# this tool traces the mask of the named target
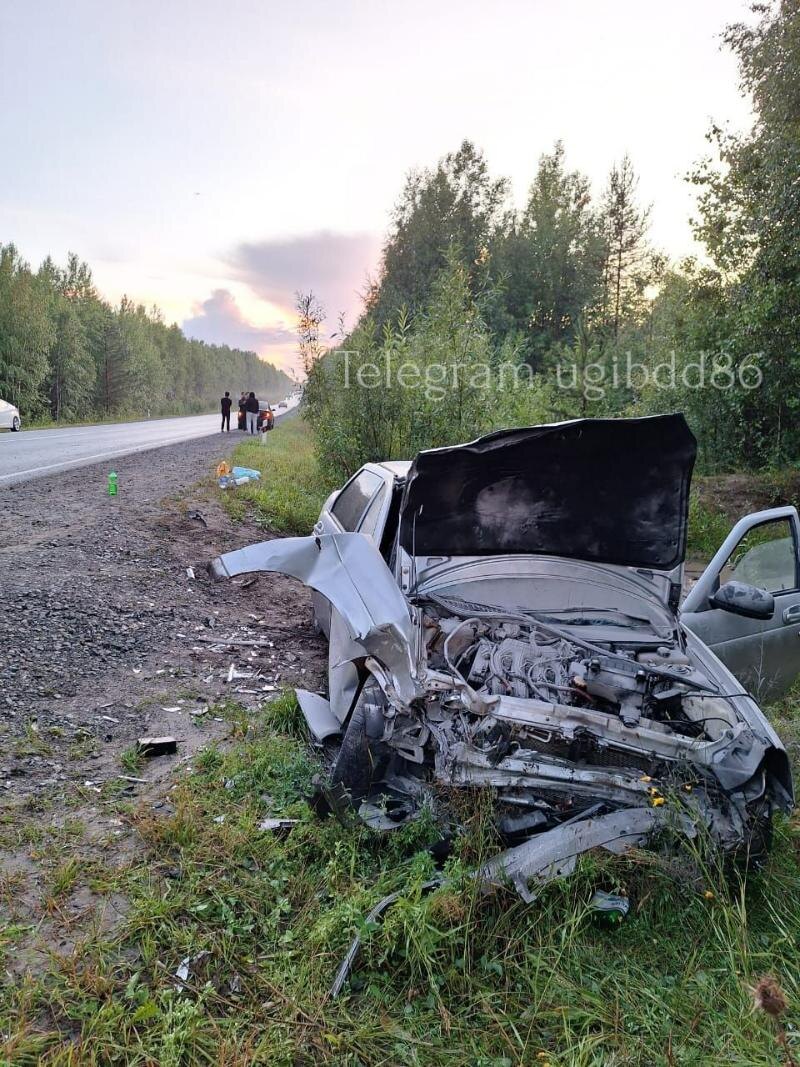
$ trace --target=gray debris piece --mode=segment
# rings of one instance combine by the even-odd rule
[[[558,877],[570,874],[574,869],[579,855],[593,848],[601,848],[619,854],[645,842],[654,831],[665,825],[667,817],[662,813],[662,809],[638,807],[624,809],[580,821],[567,823],[545,833],[539,834],[520,845],[501,852],[480,869],[477,876],[488,885],[498,885],[509,879],[523,899],[530,904],[537,894],[530,889],[530,882],[540,886]]]
[[[330,704],[328,700],[318,694],[307,690],[295,689],[299,705],[303,714],[312,737],[318,742],[322,742],[331,737],[340,735],[342,727],[331,711]]]
[[[258,824],[258,829],[263,832],[270,832],[282,837],[287,835],[299,821],[299,819],[270,817],[263,820]]]
[[[204,950],[193,956],[188,956],[183,959],[179,965],[174,975],[178,980],[179,984],[175,984],[176,991],[181,991],[190,978],[195,967],[212,954],[208,950]]]
[[[338,997],[344,987],[361,947],[361,934],[356,934],[343,960],[338,969],[329,993],[330,998]],[[403,891],[397,891],[380,900],[368,914],[365,920],[366,926],[374,922],[386,909],[403,895]],[[422,884],[421,889],[426,891],[437,887],[444,883],[442,879],[436,879]]]

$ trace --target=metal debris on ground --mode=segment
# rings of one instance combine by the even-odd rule
[[[356,934],[351,943],[346,954],[339,967],[329,992],[330,998],[335,998],[339,995],[348,979],[354,963],[359,953],[361,946],[361,934]],[[366,917],[364,925],[367,930],[389,906],[397,901],[403,895],[403,891],[397,891],[385,897],[376,904]],[[443,884],[443,879],[435,879],[422,884],[421,890],[426,891],[436,888]]]
[[[187,956],[182,960],[173,976],[177,978],[180,984],[175,986],[176,990],[181,991],[188,980],[193,969],[202,961],[212,954],[208,950],[204,950],[193,956]]]
[[[175,738],[171,736],[163,736],[159,737],[147,737],[138,739],[137,744],[138,753],[146,758],[150,758],[165,755],[177,753],[177,742]]]
[[[265,832],[270,832],[280,837],[286,836],[299,822],[299,819],[270,817],[263,820],[258,824],[258,830]]]

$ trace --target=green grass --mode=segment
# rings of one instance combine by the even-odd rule
[[[246,736],[225,751],[211,745],[193,759],[191,770],[171,792],[168,815],[144,806],[130,816],[139,838],[136,861],[95,883],[98,911],[111,893],[127,898],[125,917],[113,935],[92,934],[55,953],[39,978],[0,981],[0,1064],[38,1064],[187,1064],[481,1065],[488,1067],[550,1063],[551,1067],[635,1065],[778,1064],[781,1060],[771,1020],[751,1008],[751,987],[765,972],[777,975],[790,1001],[788,1024],[800,1025],[800,906],[797,827],[781,821],[768,871],[730,884],[712,869],[695,878],[688,858],[665,862],[648,852],[624,858],[586,856],[575,876],[551,885],[531,907],[508,891],[484,896],[467,873],[497,846],[487,794],[460,796],[461,831],[448,864],[449,884],[427,895],[421,888],[434,869],[426,848],[438,835],[425,817],[387,836],[313,815],[305,800],[320,766],[298,734],[295,699],[287,693],[250,721]],[[632,913],[620,927],[606,928],[593,921],[586,904],[595,888],[628,892]],[[326,996],[335,969],[357,929],[366,939],[350,985],[336,1002]],[[48,884],[55,917],[64,913],[79,869],[62,857]],[[0,928],[0,950],[11,953],[29,933],[30,914],[16,914],[12,892]],[[362,917],[381,897],[397,889],[403,894],[379,924],[367,930]],[[300,822],[284,839],[256,828],[267,814],[294,817]],[[192,960],[185,984],[173,975],[187,956]],[[794,718],[793,701],[785,701],[779,714]]]
[[[713,509],[702,502],[696,492],[692,492],[690,497],[687,555],[691,557],[698,557],[709,559],[714,555],[732,528],[731,522],[722,511]]]
[[[0,1065],[37,1065],[337,1065],[624,1067],[782,1064],[774,1021],[752,1007],[752,988],[763,975],[776,975],[790,1001],[785,1023],[797,1058],[800,1021],[800,824],[781,818],[767,869],[742,881],[725,877],[688,854],[663,858],[651,852],[583,857],[576,875],[548,886],[532,906],[506,890],[483,895],[469,873],[499,846],[487,791],[456,795],[461,828],[446,868],[448,884],[428,894],[421,887],[435,870],[427,847],[439,836],[429,816],[385,836],[314,815],[306,800],[321,766],[306,743],[294,696],[285,694],[254,715],[230,702],[213,710],[231,726],[227,746],[210,745],[195,755],[160,808],[104,793],[107,811],[133,828],[137,841],[116,860],[114,839],[104,848],[104,867],[83,860],[79,835],[51,830],[36,806],[23,819],[0,817],[1,843],[45,865],[36,910],[24,892],[28,874],[16,869],[0,877]],[[239,444],[234,462],[263,470],[262,483],[223,495],[234,516],[250,509],[265,526],[282,533],[307,533],[329,489],[319,477],[310,435],[298,418],[278,425],[266,444]],[[710,556],[728,530],[727,519],[692,501],[692,551]],[[587,906],[595,889],[627,892],[633,905],[626,921],[613,929],[596,923]],[[800,720],[796,691],[770,710],[795,767],[800,766]],[[342,998],[329,1000],[329,984],[356,930],[363,934],[364,948]],[[286,837],[257,830],[266,815],[293,817],[299,822]],[[368,928],[363,917],[384,895],[402,893],[380,923]],[[80,925],[81,910],[92,917],[118,911],[122,917],[110,931],[97,922]],[[45,962],[24,975],[8,969],[37,950]],[[57,932],[42,950],[38,928],[46,922]],[[179,982],[174,972],[189,957],[189,977]],[[122,754],[125,769],[136,766],[131,753]]]
[[[234,520],[241,520],[250,508],[259,524],[275,532],[285,534],[308,534],[317,520],[324,501],[335,486],[323,482],[315,457],[311,432],[300,416],[283,420],[267,436],[266,446],[259,439],[243,442],[235,448],[232,464],[254,468],[261,472],[261,482],[223,491],[226,508]]]
[[[119,760],[121,767],[130,775],[136,776],[141,769],[143,759],[142,754],[138,747],[134,745],[122,751]]]

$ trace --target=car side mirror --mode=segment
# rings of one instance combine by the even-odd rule
[[[731,580],[720,586],[716,593],[709,597],[709,605],[713,608],[718,608],[743,617],[762,620],[769,620],[774,614],[775,606],[774,597],[766,591],[736,580]]]

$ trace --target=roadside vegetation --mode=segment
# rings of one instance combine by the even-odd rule
[[[234,449],[232,464],[252,468],[261,471],[262,479],[226,492],[223,497],[228,513],[235,519],[242,519],[247,511],[257,523],[274,532],[289,535],[304,535],[309,533],[317,520],[324,502],[336,483],[322,475],[308,426],[302,417],[292,416],[281,420],[268,435],[264,445],[259,438],[245,439]]]
[[[386,836],[314,815],[306,802],[321,764],[302,738],[294,697],[287,693],[250,718],[232,704],[216,710],[230,719],[234,741],[202,750],[179,777],[166,805],[136,807],[110,785],[102,798],[105,810],[134,829],[139,843],[122,866],[81,860],[81,826],[51,830],[45,822],[0,817],[0,836],[17,840],[25,825],[38,830],[28,845],[34,862],[57,855],[38,911],[19,905],[20,878],[7,873],[0,884],[0,1062],[16,1065],[158,1064],[163,1067],[199,1064],[475,1065],[502,1067],[539,1063],[553,1067],[727,1063],[771,1065],[789,1061],[778,1043],[782,1033],[795,1040],[800,968],[799,827],[781,819],[768,868],[742,881],[704,865],[690,854],[665,859],[643,852],[624,859],[601,855],[585,857],[577,875],[548,887],[533,905],[524,905],[511,890],[482,895],[468,873],[498,846],[485,796],[466,794],[457,799],[461,825],[445,867],[447,884],[427,894],[422,887],[436,869],[428,848],[439,837],[432,820],[425,817]],[[596,888],[629,894],[632,912],[620,926],[605,926],[592,916],[587,904]],[[64,944],[43,956],[38,976],[18,980],[7,973],[31,957],[37,926],[51,922]],[[336,1001],[327,995],[335,971],[356,931],[366,942],[349,985]],[[765,976],[775,977],[791,1007],[777,1019],[754,1006],[754,991]],[[80,924],[70,898],[91,891],[97,915],[122,913],[112,930]],[[396,890],[401,896],[378,924],[365,925],[364,917],[378,900]],[[299,820],[287,834],[259,830],[259,821],[274,816]],[[796,697],[776,709],[797,736]]]
[[[49,257],[34,271],[12,244],[0,244],[0,398],[19,406],[24,426],[69,422],[117,421],[121,418],[178,415],[215,410],[224,391],[252,390],[269,399],[279,399],[292,385],[285,373],[249,352],[186,338],[177,325],[167,326],[157,308],[148,310],[125,297],[115,308],[101,298],[94,286],[90,266],[71,253],[65,266],[58,266]]]
[[[756,4],[751,22],[726,28],[721,39],[739,63],[740,85],[753,107],[753,126],[737,134],[714,124],[709,133],[710,155],[687,177],[697,193],[694,231],[705,258],[672,263],[649,240],[650,207],[639,194],[635,162],[627,157],[611,165],[606,182],[598,188],[567,164],[567,152],[560,142],[541,157],[521,210],[514,208],[508,181],[493,175],[485,155],[468,140],[432,167],[411,173],[393,213],[383,257],[360,318],[334,350],[325,349],[325,311],[311,293],[298,302],[302,356],[308,376],[305,399],[322,469],[340,479],[367,460],[402,458],[421,448],[469,440],[489,430],[577,417],[633,416],[683,410],[699,442],[698,471],[706,474],[744,470],[782,470],[800,459],[800,423],[796,417],[800,383],[800,198],[796,177],[800,146],[800,11],[795,3]]]

